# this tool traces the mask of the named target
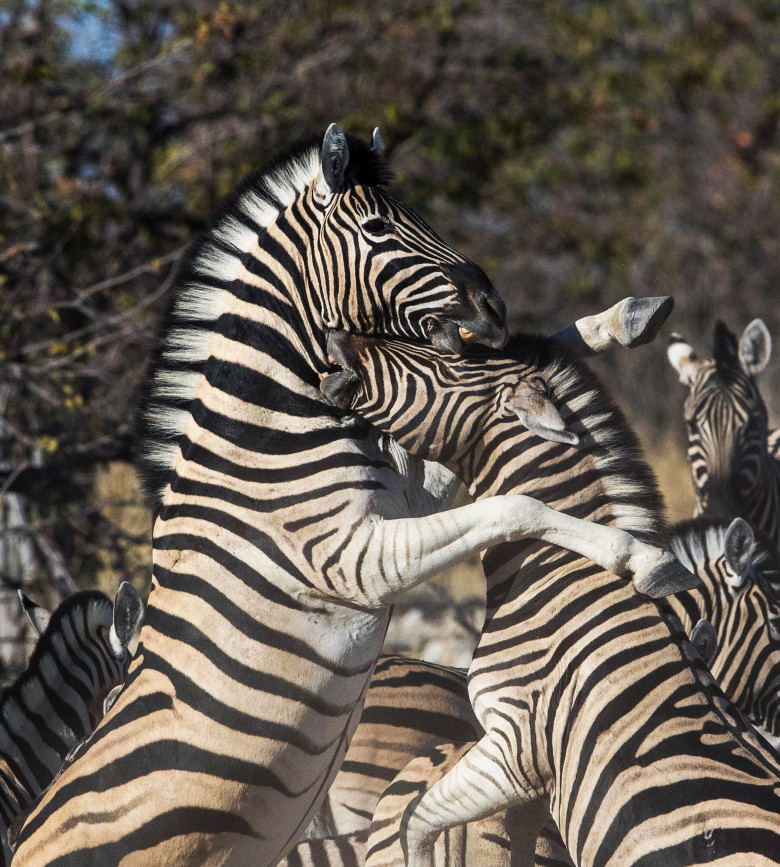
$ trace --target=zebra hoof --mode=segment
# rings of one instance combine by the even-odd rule
[[[619,343],[628,348],[633,348],[653,341],[657,335],[659,329],[666,320],[674,307],[674,302],[672,296],[658,296],[643,298],[630,298],[622,309],[617,329],[616,337]]]
[[[359,378],[354,372],[347,370],[342,370],[324,377],[320,382],[320,391],[331,404],[342,409],[351,409],[360,392],[361,385]]]
[[[686,569],[674,558],[670,556],[669,560],[665,558],[660,564],[644,575],[636,575],[633,580],[634,587],[640,594],[653,598],[660,598],[686,590],[694,589],[700,585],[700,579]]]

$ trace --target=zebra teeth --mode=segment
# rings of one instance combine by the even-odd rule
[[[474,333],[462,326],[460,326],[458,330],[459,335],[464,343],[469,343],[476,342],[479,338]]]

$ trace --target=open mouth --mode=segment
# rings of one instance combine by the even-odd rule
[[[506,334],[505,329],[498,329],[491,327],[486,328],[484,324],[455,319],[440,319],[436,317],[431,317],[426,321],[425,326],[428,337],[432,345],[442,353],[458,355],[462,352],[464,345],[482,343],[495,348],[502,346],[506,340]]]

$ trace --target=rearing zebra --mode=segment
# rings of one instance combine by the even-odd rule
[[[306,147],[245,184],[229,201],[187,257],[150,371],[150,394],[141,425],[142,463],[159,498],[153,549],[153,584],[139,650],[126,687],[85,750],[47,793],[22,830],[15,860],[19,865],[194,864],[274,865],[298,839],[343,759],[387,625],[389,607],[396,595],[440,570],[504,539],[543,532],[598,557],[602,549],[577,520],[540,507],[529,526],[522,498],[504,497],[421,518],[439,507],[434,497],[423,497],[420,473],[367,425],[327,404],[319,391],[319,377],[327,371],[326,325],[428,339],[448,351],[460,350],[463,340],[500,345],[506,339],[502,303],[482,271],[449,247],[415,214],[380,188],[387,175],[377,133],[370,148],[330,126],[320,148]],[[612,530],[604,559],[614,569],[650,582],[683,572],[672,556]]]
[[[626,586],[579,557],[544,543],[530,541],[497,546],[484,555],[489,598],[485,626],[469,672],[469,696],[486,735],[438,782],[407,809],[399,831],[409,867],[432,867],[434,841],[441,831],[547,795],[568,850],[579,865],[643,865],[669,863],[678,867],[715,862],[770,867],[780,849],[780,764],[719,688],[677,625]],[[475,498],[525,491],[575,515],[657,535],[660,507],[649,470],[638,455],[636,440],[589,370],[563,358],[550,342],[525,340],[507,348],[520,362],[476,348],[465,357],[446,361],[427,347],[347,336],[329,340],[332,356],[346,368],[322,386],[342,406],[351,405],[420,457],[441,460],[466,481]],[[577,448],[536,438],[532,431],[545,428],[570,431],[580,438]],[[530,432],[519,434],[511,419],[520,415]]]
[[[747,326],[738,343],[735,337],[721,321],[715,324],[713,360],[700,360],[692,347],[678,335],[674,335],[668,349],[668,356],[682,383],[689,387],[684,409],[688,438],[688,456],[697,499],[696,514],[725,518],[742,517],[765,535],[776,549],[780,552],[780,463],[771,450],[777,448],[778,436],[774,430],[770,445],[766,407],[756,385],[756,377],[765,368],[771,353],[771,338],[763,322],[758,318]]]

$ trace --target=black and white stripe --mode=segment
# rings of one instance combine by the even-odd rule
[[[404,816],[408,865],[431,865],[433,843],[439,831],[514,805],[549,796],[553,815],[577,864],[703,864],[719,859],[754,865],[774,865],[780,845],[780,769],[777,758],[723,694],[681,630],[623,582],[580,558],[547,544],[528,541],[496,546],[484,556],[489,595],[486,625],[469,672],[469,695],[487,735]],[[351,339],[352,363],[358,378],[351,400],[358,411],[420,457],[442,460],[468,483],[475,498],[511,492],[531,495],[572,514],[659,539],[660,504],[648,469],[639,456],[636,440],[590,371],[557,355],[546,341],[520,340],[508,347],[518,361],[480,350],[446,362],[431,349],[401,343]],[[549,442],[518,429],[517,410],[549,421],[549,401],[580,446]],[[522,402],[516,400],[520,382],[527,383]]]
[[[515,531],[521,519],[511,500],[499,499],[492,508],[463,507],[442,517],[419,515],[439,508],[439,499],[423,495],[421,464],[394,456],[377,433],[327,404],[319,394],[319,375],[328,369],[325,325],[429,338],[446,349],[460,348],[460,331],[494,344],[504,340],[503,307],[483,273],[442,242],[417,216],[378,187],[386,174],[375,140],[371,150],[331,127],[320,149],[305,148],[238,190],[187,258],[150,372],[150,388],[141,426],[142,464],[157,501],[153,586],[139,652],[126,688],[84,751],[47,793],[22,830],[16,857],[19,864],[78,865],[116,863],[140,850],[155,864],[275,864],[298,839],[342,760],[387,626],[388,606],[399,592]]]
[[[776,550],[780,551],[780,463],[777,458],[777,433],[768,431],[767,409],[757,387],[756,378],[769,361],[772,340],[762,320],[754,320],[744,331],[739,341],[720,320],[715,326],[713,360],[700,360],[694,350],[678,335],[674,335],[667,352],[670,362],[689,389],[684,410],[688,439],[688,456],[697,500],[696,513],[728,519],[740,516],[765,535]]]
[[[123,582],[114,603],[102,593],[95,591],[81,592],[67,599],[51,615],[25,598],[25,606],[34,626],[43,629],[26,670],[0,697],[0,838],[2,842],[2,864],[9,865],[11,856],[7,841],[7,830],[12,821],[29,807],[55,776],[69,751],[92,731],[103,716],[104,702],[109,692],[124,681],[131,659],[128,645],[142,616],[143,607],[137,593],[131,585]]]

